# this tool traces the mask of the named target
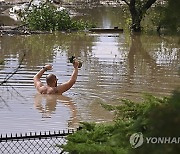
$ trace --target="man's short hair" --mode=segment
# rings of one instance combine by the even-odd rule
[[[56,76],[54,74],[50,74],[46,76],[46,79],[47,85],[51,85],[54,80],[56,80]]]

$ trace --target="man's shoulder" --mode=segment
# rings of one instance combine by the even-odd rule
[[[42,94],[46,94],[48,89],[46,86],[42,86],[37,90]]]

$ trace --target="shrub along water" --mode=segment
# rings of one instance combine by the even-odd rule
[[[81,21],[83,20],[77,21],[73,21],[70,16],[67,10],[63,9],[65,10],[57,11],[57,9],[51,4],[43,4],[39,6],[35,6],[30,10],[26,11],[23,16],[23,22],[32,30],[52,31],[58,31],[77,30],[83,30],[91,28],[95,26],[95,25],[92,24],[86,21],[87,22]]]
[[[82,128],[74,134],[68,136],[67,139],[68,140],[67,144],[62,146],[63,149],[68,152],[73,154],[80,153],[93,153],[97,154],[101,153],[105,154],[136,153],[140,154],[149,153],[171,153],[176,154],[180,150],[180,146],[177,144],[149,144],[145,141],[140,147],[136,148],[132,148],[129,141],[130,137],[133,133],[141,132],[144,138],[147,137],[178,137],[180,128],[180,90],[176,90],[171,97],[158,98],[151,95],[145,95],[144,101],[140,102],[135,102],[128,100],[123,100],[122,105],[116,106],[108,105],[101,103],[103,107],[109,110],[114,110],[116,114],[115,120],[113,124],[104,124],[86,123],[82,123]]]

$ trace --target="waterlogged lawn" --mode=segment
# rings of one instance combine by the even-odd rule
[[[158,98],[151,95],[145,95],[142,102],[135,102],[128,100],[121,100],[123,101],[122,105],[116,106],[109,105],[102,103],[100,104],[109,111],[114,111],[116,116],[113,124],[108,124],[82,123],[81,129],[75,133],[67,137],[68,141],[66,145],[63,145],[63,149],[68,152],[73,154],[80,153],[91,153],[115,154],[136,153],[140,154],[149,153],[166,153],[164,154],[171,153],[176,154],[180,149],[180,145],[176,142],[165,142],[157,143],[154,139],[161,138],[169,138],[172,140],[177,139],[179,135],[180,125],[180,89],[173,92],[171,97]],[[147,137],[149,140],[147,143]]]

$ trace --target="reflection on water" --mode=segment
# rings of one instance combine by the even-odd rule
[[[77,127],[77,111],[74,102],[72,102],[71,98],[67,97],[68,96],[58,95],[43,95],[38,93],[38,94],[35,95],[34,101],[34,105],[37,110],[39,110],[40,113],[42,113],[42,118],[51,118],[53,113],[54,115],[56,112],[56,107],[58,102],[60,102],[66,106],[70,109],[72,115],[71,120],[68,124],[68,127],[72,127],[73,128]]]
[[[180,85],[180,78],[178,74],[178,66],[180,63],[180,42],[179,37],[173,36],[160,37],[155,35],[133,35],[128,37],[123,34],[107,34],[75,33],[70,34],[54,33],[56,34],[24,36],[4,36],[0,37],[0,83],[7,77],[7,75],[15,70],[21,60],[24,53],[26,54],[25,58],[18,72],[11,77],[8,82],[0,86],[0,124],[1,122],[0,132],[11,132],[13,127],[14,132],[25,131],[52,130],[63,129],[68,127],[68,122],[70,120],[69,127],[75,127],[78,121],[82,120],[97,121],[109,121],[113,118],[112,114],[104,110],[98,103],[102,101],[109,104],[119,104],[122,98],[127,98],[135,100],[139,100],[144,92],[151,93],[158,96],[163,96],[170,95],[173,90]],[[45,82],[45,76],[49,73],[56,73],[60,83],[67,81],[72,73],[73,69],[72,64],[68,62],[68,57],[74,55],[83,61],[83,66],[79,71],[78,80],[74,86],[62,96],[57,96],[37,95],[34,87],[32,78],[43,65],[49,63],[53,64],[53,70],[45,73],[42,77],[42,81]]]

